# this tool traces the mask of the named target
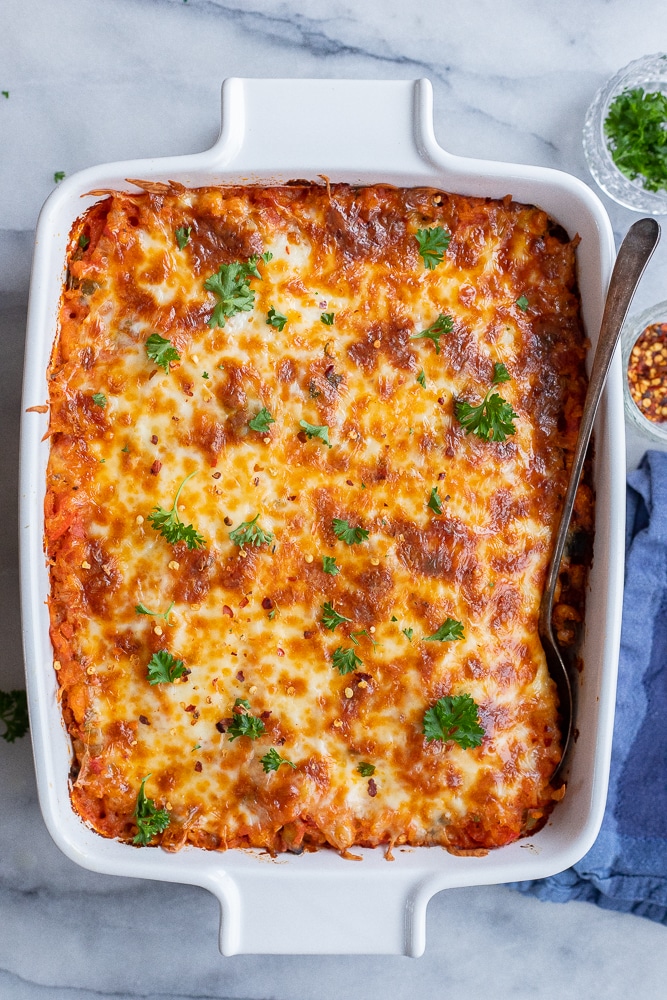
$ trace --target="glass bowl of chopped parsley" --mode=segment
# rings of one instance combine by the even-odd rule
[[[583,134],[584,151],[590,172],[602,190],[620,205],[645,214],[659,215],[667,214],[667,53],[657,53],[633,61],[615,75],[598,92],[587,113]]]

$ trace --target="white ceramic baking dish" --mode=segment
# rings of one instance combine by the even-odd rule
[[[48,443],[43,441],[48,415],[24,411],[21,450],[21,555],[24,640],[32,734],[41,807],[51,835],[65,854],[83,866],[101,872],[203,885],[218,897],[222,910],[220,946],[223,953],[423,953],[428,900],[446,888],[537,878],[565,869],[583,856],[596,838],[604,809],[611,744],[622,596],[624,491],[624,433],[620,362],[617,356],[597,419],[595,473],[597,509],[594,562],[590,581],[577,726],[580,734],[571,760],[568,793],[545,828],[532,837],[481,857],[455,857],[436,847],[395,851],[395,861],[386,861],[382,850],[364,850],[362,863],[343,860],[332,850],[273,859],[253,851],[208,852],[187,848],[176,854],[104,840],[86,827],[71,809],[68,785],[71,749],[57,703],[47,609],[48,578],[43,547],[43,503]],[[95,188],[130,188],[125,179],[176,180],[188,185],[248,182],[267,184],[324,174],[335,181],[435,186],[463,194],[513,198],[541,206],[571,234],[581,234],[578,263],[585,324],[592,341],[596,338],[614,255],[614,241],[608,218],[597,196],[578,179],[554,170],[460,158],[446,153],[435,141],[432,123],[432,91],[429,81],[229,80],[222,86],[222,133],[212,149],[197,155],[117,163],[88,169],[66,179],[47,200],[38,223],[30,299],[24,386],[24,410],[47,401],[46,371],[54,335],[70,224],[94,199],[85,194]]]

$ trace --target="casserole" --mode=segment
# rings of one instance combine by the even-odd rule
[[[619,364],[612,372],[598,420],[594,476],[598,493],[595,550],[582,655],[586,664],[579,701],[580,738],[572,758],[568,793],[545,828],[529,839],[480,858],[452,856],[433,849],[397,850],[393,864],[376,852],[365,850],[363,864],[350,865],[328,851],[274,860],[248,852],[205,853],[186,848],[176,856],[100,839],[73,814],[68,794],[69,743],[57,711],[46,605],[48,582],[43,553],[43,488],[47,446],[40,442],[48,421],[34,412],[23,414],[21,481],[24,636],[32,726],[40,799],[47,826],[62,850],[79,863],[99,871],[200,884],[220,898],[223,913],[220,940],[222,953],[421,953],[424,947],[426,906],[432,893],[448,887],[542,877],[569,866],[590,848],[602,820],[611,743],[622,576],[620,559],[623,531],[623,431]],[[86,192],[101,188],[128,189],[127,176],[157,181],[175,180],[188,186],[222,183],[273,183],[326,173],[332,181],[436,186],[465,194],[501,198],[510,192],[516,200],[537,204],[571,233],[580,234],[579,271],[584,321],[590,336],[597,331],[613,257],[613,240],[608,220],[597,198],[578,180],[551,170],[485,163],[449,156],[434,141],[431,120],[431,91],[428,82],[229,81],[223,87],[223,130],[217,143],[207,153],[158,161],[135,162],[90,169],[66,180],[48,200],[39,221],[28,322],[24,410],[45,403],[45,379],[58,311],[66,247],[71,223],[93,199]]]

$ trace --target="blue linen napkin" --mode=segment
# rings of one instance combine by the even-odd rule
[[[545,879],[514,883],[512,887],[550,901],[586,900],[608,909],[634,913],[667,925],[667,454],[648,450],[639,468],[628,476],[626,536],[626,571],[616,713],[608,798],[602,828],[594,845],[581,861],[563,873]]]

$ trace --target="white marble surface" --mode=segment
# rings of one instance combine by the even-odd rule
[[[0,16],[0,91],[0,158],[0,410],[3,442],[0,454],[0,594],[5,642],[0,663],[0,688],[22,685],[17,588],[16,517],[17,435],[23,334],[33,230],[39,208],[52,187],[54,171],[71,172],[102,161],[203,150],[213,142],[219,129],[219,85],[226,76],[430,78],[434,84],[436,135],[452,153],[556,166],[589,180],[579,140],[585,109],[602,81],[631,59],[667,46],[667,8],[662,0],[565,0],[537,3],[527,0],[472,0],[468,3],[329,0],[243,0],[26,0],[4,7]],[[98,876],[74,866],[52,843],[38,812],[29,741],[9,745],[0,740],[0,1000],[78,1000],[82,998],[245,998],[249,1000],[338,1000],[343,997],[486,996],[495,1000],[663,997],[667,952],[667,929],[641,919],[604,911],[587,904],[547,905],[498,886],[456,890],[437,895],[429,907],[427,952],[423,958],[221,957],[217,950],[217,903],[201,889]],[[665,297],[666,238],[636,298],[637,311]],[[619,238],[636,216],[604,199]],[[630,465],[639,459],[647,443],[634,435],[627,444]]]

